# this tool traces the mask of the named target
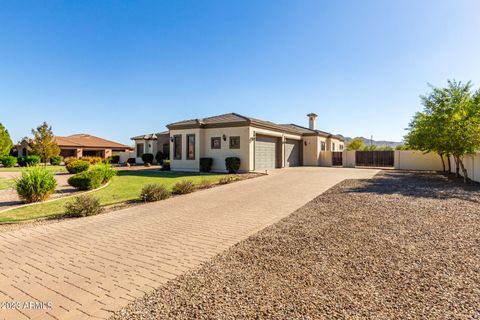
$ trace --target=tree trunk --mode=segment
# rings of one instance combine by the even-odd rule
[[[444,174],[446,172],[446,168],[444,158],[442,154],[439,154],[440,157],[442,162],[443,170]]]
[[[448,161],[448,168],[449,174],[452,172],[450,155],[447,155],[448,159],[447,157]]]
[[[459,158],[458,156],[454,156],[455,164],[455,174],[458,179],[460,177],[459,170]]]
[[[461,158],[459,158],[459,161],[462,172],[463,173],[464,183],[467,183],[469,179],[468,178],[467,170],[466,169]]]

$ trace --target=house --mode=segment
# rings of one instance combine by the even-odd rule
[[[162,132],[162,149],[165,144],[165,139],[169,139],[171,169],[178,171],[200,171],[200,158],[208,157],[213,159],[212,171],[226,171],[225,158],[230,157],[238,157],[241,161],[240,171],[245,172],[304,165],[309,166],[332,166],[332,152],[344,150],[344,137],[315,129],[317,115],[312,113],[308,115],[309,121],[309,128],[293,124],[278,124],[240,115],[235,113],[230,113],[201,119],[193,119],[167,124],[168,134]],[[141,156],[141,151],[151,140],[135,137],[137,157]]]
[[[64,158],[98,157],[107,158],[111,156],[112,154],[131,150],[129,146],[87,134],[73,134],[75,135],[63,136],[55,136],[55,141],[60,149],[60,155]],[[23,156],[28,155],[28,144],[32,142],[27,139],[23,139],[17,147],[18,155]]]
[[[137,163],[142,163],[142,154],[148,153],[156,155],[159,150],[163,153],[164,157],[169,158],[170,150],[170,139],[168,130],[163,132],[155,133],[138,136],[130,138],[135,141],[135,157]]]

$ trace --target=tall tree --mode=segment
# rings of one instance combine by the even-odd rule
[[[0,156],[8,155],[10,152],[13,146],[13,144],[7,129],[0,123]]]
[[[33,154],[40,156],[42,161],[45,165],[49,161],[51,157],[60,155],[60,149],[56,143],[51,126],[49,126],[46,122],[42,122],[44,123],[35,129],[32,129],[33,140],[30,147]]]
[[[361,150],[365,148],[365,144],[362,138],[360,137],[355,137],[349,142],[347,146],[347,150]]]

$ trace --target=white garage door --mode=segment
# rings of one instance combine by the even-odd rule
[[[300,164],[300,153],[299,155],[300,149],[299,142],[300,141],[287,139],[285,145],[285,166],[288,167],[299,166]]]
[[[255,143],[255,170],[272,169],[276,167],[276,153],[277,155],[276,146],[277,138],[273,137],[263,136],[257,135]]]

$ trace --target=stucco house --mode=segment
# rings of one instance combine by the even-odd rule
[[[88,134],[74,134],[67,136],[55,136],[54,139],[60,149],[60,155],[65,159],[70,158],[93,157],[109,158],[112,154],[132,150],[129,146],[125,145]],[[32,142],[28,139],[23,139],[17,147],[18,155],[20,156],[24,156],[28,155],[28,145]]]
[[[238,157],[241,161],[240,171],[245,172],[304,165],[309,166],[332,166],[332,152],[344,150],[344,137],[315,129],[315,123],[317,115],[312,113],[308,115],[309,127],[305,127],[294,124],[279,124],[244,116],[234,113],[230,113],[206,118],[186,120],[166,125],[169,131],[154,135],[156,139],[151,140],[149,135],[131,138],[136,142],[136,157],[141,157],[142,150],[153,150],[154,146],[158,149],[160,140],[163,149],[168,140],[171,165],[171,169],[178,171],[200,171],[200,158],[208,157],[213,159],[212,171],[226,172],[225,157]],[[157,141],[156,145],[153,141]]]
[[[168,130],[163,132],[154,133],[137,136],[130,138],[135,141],[135,156],[137,164],[142,162],[142,155],[145,153],[150,153],[155,156],[159,150],[162,152],[166,158],[169,158],[170,150],[170,139]]]

